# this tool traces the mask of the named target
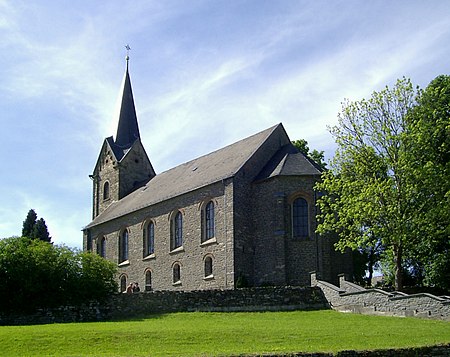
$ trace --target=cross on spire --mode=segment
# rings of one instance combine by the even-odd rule
[[[123,82],[121,103],[120,107],[118,125],[117,133],[115,141],[116,145],[122,148],[128,148],[140,137],[136,114],[130,79],[128,69],[129,55],[130,47],[127,43],[125,47],[127,51],[126,62],[126,69]]]
[[[127,44],[126,46],[125,44],[126,51],[127,49],[127,54],[125,59],[126,59],[127,64],[127,68],[128,68],[129,56],[129,52],[131,49],[131,47]]]

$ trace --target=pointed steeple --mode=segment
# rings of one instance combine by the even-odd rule
[[[129,57],[127,54],[126,59],[126,69],[123,81],[121,104],[120,103],[118,126],[115,141],[116,145],[122,148],[129,148],[140,136],[137,119],[131,85],[128,67]]]
[[[144,185],[156,175],[154,170],[141,141],[140,136],[129,74],[128,65],[129,58],[127,53],[126,62],[126,69],[122,84],[121,91],[117,100],[116,115],[118,115],[118,123],[117,134],[114,141],[112,136],[105,138],[92,175],[90,175],[93,181],[93,219],[104,211],[113,203],[120,200],[132,192]],[[129,46],[125,47],[129,52]]]

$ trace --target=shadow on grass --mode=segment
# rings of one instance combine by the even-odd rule
[[[97,321],[90,321],[93,322],[141,322],[145,320],[154,319],[160,319],[172,313],[148,313],[146,314],[142,313],[144,314],[139,314],[128,317],[119,317]]]

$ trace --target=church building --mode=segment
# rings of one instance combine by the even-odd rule
[[[138,282],[142,290],[177,290],[232,289],[244,286],[285,285],[310,285],[310,271],[317,271],[323,280],[335,282],[339,273],[351,272],[349,256],[335,252],[332,239],[316,235],[316,192],[312,189],[322,173],[317,165],[294,147],[282,124],[278,124],[223,148],[157,174],[141,142],[128,67],[128,59],[122,87],[120,112],[116,136],[105,138],[91,178],[93,183],[92,220],[83,230],[83,249],[94,252],[118,264],[118,282],[122,292],[130,282]]]

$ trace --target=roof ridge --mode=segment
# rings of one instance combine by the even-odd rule
[[[181,166],[191,164],[199,160],[215,154],[218,152],[228,149],[233,146],[237,145],[243,142],[244,141],[248,140],[267,131],[273,132],[281,123],[271,127],[249,136],[232,143],[203,155],[197,157],[188,161],[186,161],[166,170],[158,174],[158,176],[164,173],[169,172]],[[254,153],[254,152],[245,160],[246,163]],[[270,135],[271,134],[269,134],[263,142],[265,142]]]
[[[289,155],[289,153],[285,153],[279,165],[277,165],[277,169],[279,167],[278,173],[281,173],[283,170],[287,161],[287,159]]]
[[[269,132],[270,130],[270,132],[261,143],[258,147],[253,150],[243,162],[240,167],[236,170],[236,172],[240,171],[242,168],[250,159],[259,149],[268,139],[275,131],[277,129],[280,127],[284,129],[282,123],[279,123],[269,128],[258,133],[253,135],[254,136],[261,134],[266,131]],[[252,136],[248,137],[251,138]]]

